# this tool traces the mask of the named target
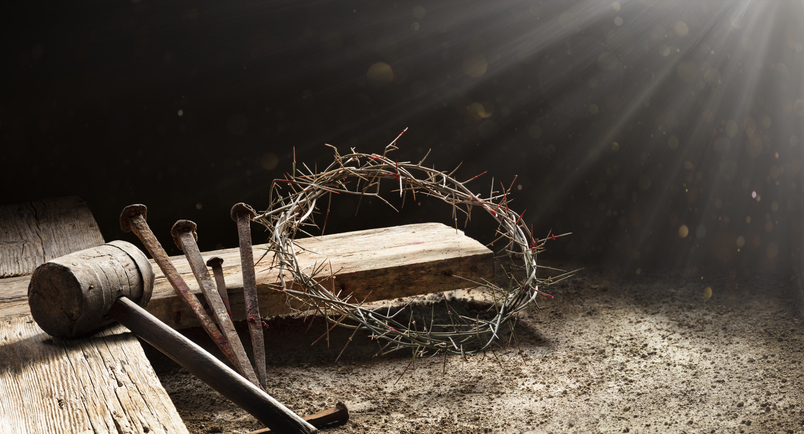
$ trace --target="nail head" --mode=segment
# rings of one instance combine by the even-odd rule
[[[180,236],[185,233],[189,232],[192,233],[194,241],[197,241],[198,237],[196,232],[197,226],[193,221],[184,219],[182,219],[175,222],[171,230],[171,234],[173,238],[175,244],[179,249],[183,251],[182,245],[180,241]]]
[[[237,221],[239,215],[244,214],[248,215],[249,220],[253,219],[257,214],[255,210],[250,206],[242,202],[239,202],[234,205],[231,210],[230,215],[233,221]]]
[[[147,221],[147,207],[143,204],[133,204],[125,207],[121,213],[120,218],[120,225],[121,229],[125,232],[131,232],[131,226],[130,221],[132,216],[141,215]]]

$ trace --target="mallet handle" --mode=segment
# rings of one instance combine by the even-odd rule
[[[274,431],[280,433],[313,433],[317,431],[315,427],[291,411],[282,404],[250,382],[196,344],[162,322],[126,297],[120,297],[113,305],[107,315],[127,327],[135,334],[166,355],[217,391],[245,410]]]

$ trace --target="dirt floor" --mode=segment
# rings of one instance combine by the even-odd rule
[[[519,343],[501,347],[492,354],[419,359],[409,370],[410,352],[374,357],[379,347],[366,336],[357,336],[336,363],[336,359],[351,333],[337,330],[328,345],[323,340],[311,346],[324,330],[323,320],[308,324],[301,319],[271,320],[268,332],[269,393],[302,416],[345,402],[352,416],[346,425],[325,430],[332,433],[482,433],[614,432],[707,433],[804,433],[804,327],[802,323],[802,295],[797,281],[789,276],[728,271],[713,275],[644,274],[618,278],[604,271],[587,270],[549,289],[556,297],[526,311],[516,329]],[[191,433],[244,433],[263,428],[259,422],[166,358],[147,348],[158,374]],[[479,308],[469,300],[480,295],[475,291],[448,293],[454,305],[470,310]],[[430,296],[422,302],[443,306],[443,296]],[[208,338],[196,329],[186,333],[201,343]]]

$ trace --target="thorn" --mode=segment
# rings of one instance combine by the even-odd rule
[[[394,145],[399,138],[408,130],[408,127],[407,127],[389,144],[388,146]]]
[[[482,176],[488,172],[486,171],[483,172],[464,182],[466,183],[470,182]]]

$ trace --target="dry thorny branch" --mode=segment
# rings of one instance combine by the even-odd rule
[[[387,154],[396,149],[394,140],[381,155],[355,152],[341,156],[334,146],[334,160],[324,171],[314,172],[304,165],[304,170],[297,170],[294,156],[293,173],[273,183],[269,208],[254,219],[267,228],[270,235],[269,246],[273,253],[272,266],[279,269],[280,282],[277,288],[308,309],[313,309],[335,325],[369,330],[373,338],[381,342],[381,353],[404,348],[413,348],[414,357],[430,352],[446,352],[468,354],[486,350],[508,328],[512,331],[517,315],[540,295],[549,296],[542,289],[573,274],[562,272],[549,278],[538,277],[536,258],[546,242],[567,234],[535,238],[520,215],[508,208],[510,187],[496,191],[493,181],[489,196],[484,198],[472,192],[466,185],[483,174],[461,182],[452,177],[457,169],[447,173],[423,166],[424,158],[417,163],[393,161]],[[324,261],[308,270],[302,269],[297,261],[295,238],[298,233],[308,234],[305,228],[325,229],[333,193],[376,198],[396,210],[392,204],[380,195],[381,181],[393,183],[392,194],[399,194],[403,204],[406,197],[420,195],[438,198],[452,206],[452,218],[457,229],[459,214],[469,222],[473,208],[477,207],[490,214],[498,223],[497,240],[504,239],[508,242],[497,254],[496,259],[502,261],[507,286],[503,287],[487,281],[473,283],[489,291],[494,301],[489,315],[472,317],[461,314],[445,300],[447,312],[437,314],[433,306],[429,318],[405,306],[393,312],[367,308],[362,300],[354,300],[350,294],[335,293],[323,284]],[[325,198],[327,202],[323,223],[320,228],[314,219]]]

